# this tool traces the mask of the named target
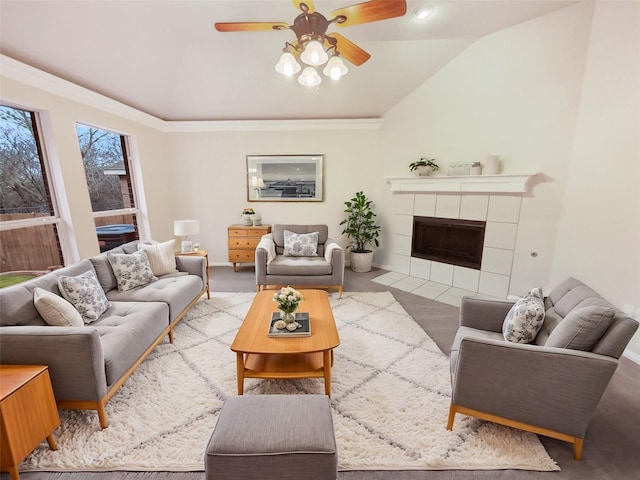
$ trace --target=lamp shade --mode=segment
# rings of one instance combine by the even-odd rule
[[[344,64],[341,58],[337,56],[332,56],[323,70],[324,75],[331,78],[333,80],[338,80],[348,72],[347,68]]]
[[[281,56],[278,63],[276,64],[275,68],[277,72],[283,75],[290,76],[300,71],[301,67],[292,54],[288,52],[284,52]]]
[[[179,236],[197,235],[200,231],[200,224],[199,220],[178,220],[174,222],[174,235]]]
[[[301,60],[308,65],[316,66],[324,64],[328,59],[328,55],[320,42],[316,40],[311,40],[313,41],[308,42],[300,56]]]
[[[322,80],[313,67],[306,67],[298,78],[298,82],[302,85],[311,87],[316,86],[320,84]]]

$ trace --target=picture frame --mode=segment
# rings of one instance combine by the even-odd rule
[[[323,154],[288,154],[286,155],[247,155],[246,159],[247,173],[247,201],[252,202],[319,202],[323,201],[324,182],[323,177]]]

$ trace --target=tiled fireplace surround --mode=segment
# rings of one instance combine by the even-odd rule
[[[393,193],[392,254],[392,271],[377,278],[376,281],[440,301],[458,306],[462,296],[483,296],[505,299],[508,294],[515,244],[520,218],[521,196],[516,194],[448,193],[414,193]],[[411,257],[413,215],[419,216],[487,221],[481,266],[479,270]]]

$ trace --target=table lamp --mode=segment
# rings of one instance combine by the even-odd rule
[[[193,242],[189,239],[189,235],[194,235],[199,234],[200,230],[200,225],[199,220],[178,220],[174,222],[174,235],[179,237],[183,237],[181,244],[181,253],[189,253],[193,252]]]

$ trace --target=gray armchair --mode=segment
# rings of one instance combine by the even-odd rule
[[[258,292],[268,286],[280,286],[289,285],[297,287],[337,288],[341,298],[343,285],[345,256],[343,248],[336,242],[328,237],[328,225],[291,225],[277,224],[272,226],[272,233],[263,236],[256,249],[255,258],[256,287]],[[284,256],[285,244],[284,234],[285,230],[299,234],[310,234],[314,232],[318,232],[316,256]]]
[[[570,277],[557,287],[544,299],[545,317],[542,328],[531,344],[506,342],[502,334],[503,322],[513,303],[509,302],[464,298],[461,306],[460,326],[453,344],[450,360],[452,384],[452,394],[447,429],[452,429],[456,412],[573,443],[575,460],[581,460],[584,436],[597,405],[618,365],[619,358],[638,327],[638,322],[612,306],[589,287]],[[574,342],[585,330],[577,331],[589,322],[585,317],[595,308],[606,307],[610,322],[602,336],[591,338],[593,345],[582,344],[580,350],[556,347],[560,332],[565,341]],[[552,332],[561,325],[561,329],[552,338]],[[578,325],[577,329],[569,329],[568,325]]]

